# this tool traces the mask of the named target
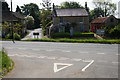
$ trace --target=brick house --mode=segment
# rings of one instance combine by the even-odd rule
[[[71,27],[72,27],[74,33],[75,32],[89,32],[89,16],[87,11],[83,8],[79,8],[75,9],[53,9],[53,26],[60,26],[58,27],[56,32],[69,32]],[[62,24],[68,24],[68,26],[64,27],[66,26],[62,26]]]
[[[99,29],[104,29],[106,27],[113,27],[117,25],[118,23],[117,17],[116,19],[112,14],[111,16],[107,17],[99,17],[95,19],[91,22],[91,24],[90,28],[91,32],[95,32]]]

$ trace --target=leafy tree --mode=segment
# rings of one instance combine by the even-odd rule
[[[93,2],[96,7],[97,8],[102,10],[103,11],[105,12],[101,15],[104,15],[104,17],[115,14],[116,8],[116,4],[112,3],[109,1],[102,0],[101,2],[96,1],[98,0],[93,0]]]
[[[104,11],[100,8],[94,8],[94,10],[91,10],[90,13],[90,22],[96,18],[99,17],[104,17]]]
[[[73,2],[66,2],[68,1],[61,3],[61,8],[83,8],[83,6],[82,6],[77,2],[71,1]]]
[[[39,3],[45,8],[43,9],[51,10],[51,0],[42,0],[43,2],[44,3]]]
[[[33,29],[34,23],[34,18],[32,16],[29,16],[25,17],[25,18],[27,29]]]
[[[7,2],[2,2],[2,10],[6,11],[10,11],[10,7],[9,9],[8,4]]]
[[[22,13],[20,8],[17,4],[16,12],[21,13]]]
[[[41,15],[42,19],[41,17],[41,22],[42,26],[41,24],[43,31],[44,35],[46,35],[47,28],[50,26],[46,26],[52,21],[51,17],[51,13],[52,14],[50,10],[48,10],[42,9]]]
[[[39,28],[40,26],[40,10],[37,4],[31,3],[30,4],[26,4],[23,6],[21,6],[22,10],[22,13],[27,16],[28,14],[28,16],[32,16],[34,19],[34,24],[35,28]]]
[[[110,29],[109,34],[110,37],[113,38],[119,38],[120,40],[120,24],[114,27],[115,28]]]

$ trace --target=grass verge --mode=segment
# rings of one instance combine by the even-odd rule
[[[0,65],[1,63],[0,68],[0,78],[1,78],[13,69],[14,66],[14,62],[8,57],[6,52],[4,51],[0,51]]]
[[[29,39],[25,40],[21,40],[24,41],[35,41],[48,42],[65,42],[78,43],[99,43],[112,44],[120,44],[120,39],[112,40],[103,40],[89,39]]]

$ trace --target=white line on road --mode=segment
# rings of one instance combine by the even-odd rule
[[[57,58],[55,57],[45,57],[48,59],[53,59],[53,60]]]
[[[114,64],[118,64],[120,62],[111,62]]]
[[[35,51],[40,51],[40,49],[31,49]]]
[[[120,56],[120,54],[115,54],[118,56]]]
[[[61,57],[57,60],[66,60],[71,58]]]
[[[70,52],[72,51],[62,50],[62,52]]]
[[[81,70],[84,71],[90,66],[90,65],[94,63],[94,60],[90,60],[92,61],[86,66]],[[87,62],[89,61],[84,61]]]
[[[25,48],[19,48],[17,49],[26,50],[26,48]]]
[[[88,52],[78,51],[80,52],[78,53],[90,53]]]
[[[77,59],[76,60],[75,58],[70,60],[74,61],[81,61],[83,59]]]
[[[74,64],[62,63],[54,63],[54,68],[53,69],[55,73],[68,67],[73,65]],[[65,66],[63,67],[58,69],[57,66],[59,65],[60,66]]]
[[[56,51],[54,50],[47,50],[45,51],[50,51],[51,52],[52,51]]]
[[[106,53],[98,53],[96,54],[104,55]]]

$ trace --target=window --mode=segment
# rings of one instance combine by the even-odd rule
[[[60,17],[60,23],[63,23],[63,17]]]
[[[83,23],[84,22],[84,18],[82,17],[80,17],[80,23]]]
[[[80,28],[80,32],[84,32],[84,27],[82,25]]]

